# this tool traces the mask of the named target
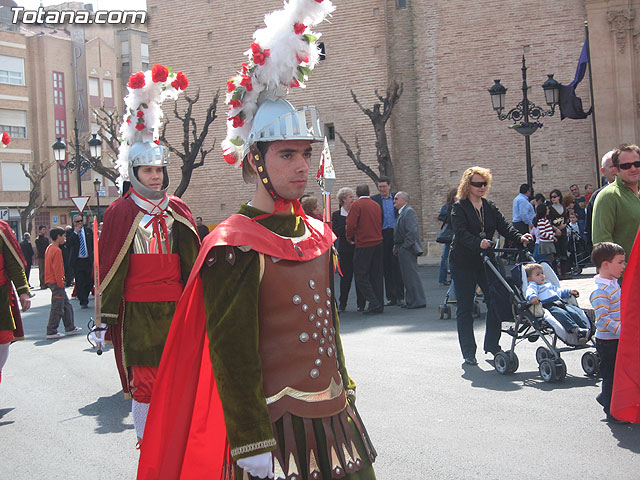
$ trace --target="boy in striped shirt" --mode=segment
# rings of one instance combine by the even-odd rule
[[[617,280],[621,277],[625,267],[625,251],[620,245],[609,242],[601,242],[594,245],[592,252],[592,260],[597,269],[598,273],[594,278],[596,286],[590,297],[590,302],[595,311],[596,323],[596,347],[600,357],[600,372],[602,376],[602,392],[595,398],[603,407],[608,422],[615,423],[626,423],[618,420],[610,414],[610,407],[618,342],[621,327],[620,320],[620,287]]]

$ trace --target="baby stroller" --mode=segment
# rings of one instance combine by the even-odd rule
[[[582,271],[582,267],[590,263],[590,252],[587,251],[586,242],[583,236],[573,230],[570,233],[568,247],[569,252],[570,272],[573,275],[579,275]]]
[[[438,306],[440,319],[450,319],[452,311],[450,305],[457,305],[453,280],[452,280],[444,299],[444,303]],[[478,286],[474,299],[472,314],[474,318],[477,318],[481,315],[480,304],[485,299],[482,291]]]
[[[503,331],[512,337],[511,346],[508,351],[497,353],[494,358],[496,371],[503,375],[515,372],[519,366],[519,360],[515,353],[516,345],[525,340],[534,343],[540,339],[546,344],[537,348],[536,354],[540,375],[545,382],[554,382],[561,381],[565,378],[567,371],[566,365],[559,354],[563,352],[595,348],[593,337],[595,330],[592,320],[586,343],[580,344],[576,334],[567,332],[559,322],[544,310],[541,304],[531,305],[524,299],[524,294],[527,284],[526,274],[523,267],[524,263],[519,263],[512,268],[510,278],[501,275],[499,271],[493,265],[487,255],[483,255],[483,259],[488,268],[491,268],[506,290],[514,312],[514,325]],[[597,375],[599,368],[599,357],[595,351],[590,351],[583,354],[581,363],[584,371],[589,377]],[[559,281],[553,268],[547,263],[543,261],[542,265],[546,279],[555,285],[560,286]],[[521,255],[526,256],[530,262],[534,260],[528,252],[521,250]],[[576,298],[570,297],[571,303],[577,306]]]

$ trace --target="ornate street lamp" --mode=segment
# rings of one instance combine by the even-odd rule
[[[490,94],[493,108],[496,112],[499,120],[503,121],[508,119],[513,121],[512,129],[525,136],[527,182],[533,190],[533,181],[530,143],[530,136],[544,125],[537,120],[545,116],[553,116],[559,101],[560,84],[553,78],[553,74],[548,74],[548,78],[542,86],[545,96],[545,100],[550,109],[546,111],[528,100],[528,86],[526,80],[527,65],[523,54],[522,61],[523,97],[521,102],[505,114],[501,113],[505,107],[506,88],[498,80],[494,80],[494,85],[488,90]]]
[[[99,202],[100,194],[100,188],[101,184],[100,179],[96,178],[93,183],[94,185],[94,189],[96,194],[97,206],[97,214],[98,224],[99,224],[101,220],[100,209],[100,200]],[[95,133],[94,135],[94,140],[95,138]],[[90,142],[88,143],[91,143],[91,139]]]
[[[81,179],[82,171],[95,167],[95,159],[101,158],[101,146],[102,142],[94,133],[89,142],[90,158],[86,158],[86,156],[80,153],[79,134],[77,124],[77,120],[74,120],[75,156],[65,163],[66,151],[66,145],[61,137],[57,137],[57,141],[52,146],[55,160],[61,169],[72,171],[77,170],[78,194],[80,197],[82,194]]]

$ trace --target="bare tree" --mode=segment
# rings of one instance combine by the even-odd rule
[[[166,133],[168,122],[164,122],[159,139],[168,147],[170,151],[176,155],[182,160],[181,171],[181,179],[179,184],[173,194],[180,198],[185,192],[190,182],[193,170],[204,165],[205,157],[215,145],[215,138],[209,150],[203,147],[211,123],[217,118],[216,113],[219,96],[219,89],[216,93],[213,99],[207,108],[206,115],[200,129],[199,128],[193,114],[193,105],[198,102],[200,95],[199,88],[194,97],[190,97],[185,93],[185,99],[187,106],[182,114],[178,111],[177,101],[175,102],[174,109],[174,116],[182,123],[182,148],[178,149],[167,140]]]
[[[97,133],[108,148],[101,149],[103,153],[102,158],[95,160],[96,164],[93,170],[102,175],[116,185],[116,181],[119,175],[118,171],[115,167],[115,163],[118,157],[120,144],[119,133],[119,129],[122,122],[122,115],[117,108],[109,110],[103,106],[93,110],[99,128]],[[87,145],[85,140],[82,145]],[[107,158],[105,161],[105,154]]]
[[[32,227],[32,220],[37,214],[39,210],[47,201],[47,197],[41,195],[41,183],[49,170],[56,162],[54,161],[47,164],[40,164],[31,171],[23,162],[21,165],[24,175],[29,179],[31,188],[29,195],[29,201],[26,207],[20,211],[21,223],[21,228],[22,232],[30,232]]]
[[[391,183],[395,185],[395,177],[394,168],[391,155],[389,149],[386,130],[386,123],[390,118],[394,107],[403,93],[403,84],[392,81],[388,86],[384,97],[380,95],[378,89],[375,90],[375,94],[379,102],[376,102],[371,109],[366,108],[362,105],[353,91],[351,93],[354,103],[356,103],[363,113],[368,116],[373,126],[376,139],[376,149],[379,175],[387,176],[391,179]],[[356,146],[355,154],[341,134],[337,133],[339,138],[347,150],[347,154],[352,160],[357,168],[369,176],[377,186],[378,180],[378,175],[369,167],[360,160],[360,146],[358,142],[357,135],[355,140]]]

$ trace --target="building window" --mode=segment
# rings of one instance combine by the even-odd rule
[[[56,137],[66,137],[66,121],[62,119],[56,119],[55,122],[55,133]]]
[[[61,214],[59,217],[59,224],[62,225],[66,225],[67,223],[67,215],[65,214]]]
[[[406,9],[407,7],[407,0],[396,0],[397,9]]]
[[[149,69],[149,63],[145,62],[142,62],[142,71],[145,71]]]
[[[58,166],[58,200],[65,200],[70,198],[69,191],[69,177],[68,170],[63,169]]]
[[[103,96],[106,100],[107,98],[112,99],[113,97],[113,80],[103,79]]]
[[[0,165],[2,176],[2,191],[14,191],[18,192],[30,191],[30,182],[23,172],[22,167],[20,163],[11,163],[5,162]]]
[[[89,92],[90,96],[98,96],[100,95],[99,90],[99,80],[96,78],[91,78],[90,76],[89,81]]]
[[[121,54],[122,56],[126,56],[130,55],[130,46],[129,41],[126,40],[121,42]]]
[[[27,138],[27,133],[26,129],[27,125],[26,115],[26,111],[0,109],[0,131],[5,131],[13,138]]]
[[[144,61],[148,62],[149,60],[149,47],[148,43],[141,43],[141,53],[142,61]]]
[[[326,137],[328,141],[335,141],[335,127],[333,123],[328,123],[324,125],[324,129]]]
[[[318,42],[319,52],[319,60],[322,61],[326,59],[325,43],[323,42]]]
[[[35,215],[34,220],[35,225],[38,229],[42,226],[43,226],[47,229],[47,233],[51,226],[51,223],[50,212],[41,212],[43,211],[39,212]]]
[[[65,102],[64,93],[64,78],[63,73],[59,72],[52,72],[53,78],[53,87],[54,105],[64,106]]]
[[[15,85],[25,85],[24,78],[24,59],[19,57],[15,57],[3,55],[0,55],[0,83]]]

